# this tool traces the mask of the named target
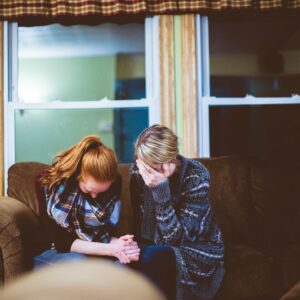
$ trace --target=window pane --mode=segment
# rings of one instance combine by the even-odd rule
[[[133,159],[133,145],[137,136],[142,130],[148,126],[148,108],[127,108],[125,109],[93,109],[49,110],[18,110],[15,112],[16,128],[16,161],[37,161],[46,163],[50,163],[52,159],[57,152],[65,149],[76,143],[85,135],[94,134],[100,136],[102,142],[116,151],[120,162],[131,162]]]
[[[219,97],[243,97],[248,94],[258,97],[282,97],[300,93],[300,19],[292,16],[289,18],[273,18],[272,20],[265,18],[242,17],[244,18],[231,16],[227,17],[219,17],[215,16],[209,18],[210,73],[211,95]]]
[[[244,155],[260,158],[266,161],[278,163],[289,161],[300,166],[300,117],[300,105],[240,105],[234,106],[213,106],[209,108],[210,122],[210,142],[211,156],[219,156],[235,154]]]
[[[108,23],[95,26],[80,25],[66,26],[56,24],[32,27],[19,27],[18,32],[18,95],[20,100],[27,103],[38,103],[54,101],[86,101],[99,100],[105,97],[112,99],[136,99],[145,98],[145,35],[144,24],[135,23],[119,25]]]

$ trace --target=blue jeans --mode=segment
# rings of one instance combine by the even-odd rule
[[[141,248],[141,252],[140,257],[138,262],[131,263],[130,267],[142,273],[156,285],[165,295],[169,300],[174,300],[176,297],[176,261],[175,254],[173,250],[170,246],[161,245],[157,245],[143,246],[139,245]]]
[[[60,262],[75,260],[82,260],[91,257],[99,258],[99,256],[95,256],[89,255],[73,252],[66,252],[62,253],[58,252],[54,249],[49,249],[38,255],[34,257],[33,263],[34,267],[34,269],[37,269],[44,266],[50,266]],[[101,256],[102,259],[106,259],[111,261],[115,263],[115,264],[119,266],[123,266],[118,259],[117,259],[113,257]]]
[[[59,262],[74,260],[81,260],[86,258],[87,256],[83,254],[79,253],[72,252],[60,253],[58,252],[54,249],[50,249],[34,257],[34,262],[33,260],[34,268],[35,269],[40,268],[40,267],[53,265]]]

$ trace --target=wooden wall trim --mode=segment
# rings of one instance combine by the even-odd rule
[[[198,157],[198,116],[197,93],[196,66],[196,19],[195,15],[181,15],[181,45],[182,77],[182,115],[181,117],[183,121],[183,154],[188,157]]]
[[[0,22],[0,196],[4,196],[4,94],[3,75],[3,71],[4,67],[3,60],[4,53],[3,36],[3,22]]]
[[[173,29],[174,25],[174,21],[173,16],[169,15],[163,15],[159,17],[159,33],[160,55],[160,74],[157,75],[160,76],[160,123],[168,127],[176,132],[176,118],[175,103],[174,80],[174,33]]]

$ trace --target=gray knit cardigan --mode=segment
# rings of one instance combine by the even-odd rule
[[[143,239],[149,240],[158,245],[168,245],[173,248],[176,258],[176,300],[188,300],[194,298],[200,300],[213,299],[220,285],[224,275],[223,259],[224,255],[224,247],[221,232],[213,219],[208,194],[210,180],[208,171],[200,162],[181,156],[177,156],[181,163],[180,169],[166,181],[152,188],[145,185],[136,165],[132,166],[130,170],[130,182],[131,198],[133,203],[135,222],[135,228],[139,228],[136,234]]]

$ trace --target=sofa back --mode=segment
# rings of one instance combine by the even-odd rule
[[[206,166],[210,173],[211,180],[209,193],[210,199],[214,214],[215,219],[219,226],[223,234],[224,239],[228,242],[237,243],[244,243],[251,244],[255,242],[256,238],[253,230],[256,225],[255,222],[255,211],[252,204],[251,197],[249,169],[248,161],[244,157],[230,156],[226,157],[199,159]]]
[[[299,166],[294,165],[283,159],[281,160],[273,163],[268,163],[257,160],[250,160],[250,177],[252,204],[256,212],[256,218],[260,234],[267,244],[268,248],[281,247],[286,249],[287,244],[300,243],[300,170]]]
[[[7,195],[18,200],[22,202],[27,206],[38,216],[39,214],[38,202],[35,191],[35,179],[38,173],[45,168],[49,167],[49,165],[37,162],[21,162],[13,165],[9,168],[8,175],[8,186]],[[122,208],[120,220],[117,233],[120,234],[132,232],[132,208],[130,204],[129,185],[129,170],[130,164],[118,164],[118,171],[122,178],[122,192],[121,196],[122,202]]]
[[[20,201],[30,208],[38,216],[38,202],[35,191],[35,178],[40,171],[49,166],[38,162],[21,162],[13,165],[9,168],[8,173],[8,184],[7,195]]]
[[[236,156],[199,159],[209,170],[211,179],[210,197],[215,218],[221,229],[226,242],[238,243],[258,246],[269,247],[280,242],[293,242],[300,241],[300,214],[299,171],[288,166],[284,172],[277,166],[268,165],[261,162]],[[15,198],[24,203],[38,216],[38,207],[35,192],[34,180],[37,173],[48,165],[35,162],[15,163],[9,170],[8,177],[8,196]],[[118,164],[118,170],[122,177],[122,208],[120,222],[118,228],[118,234],[133,233],[132,209],[129,192],[129,164]]]

